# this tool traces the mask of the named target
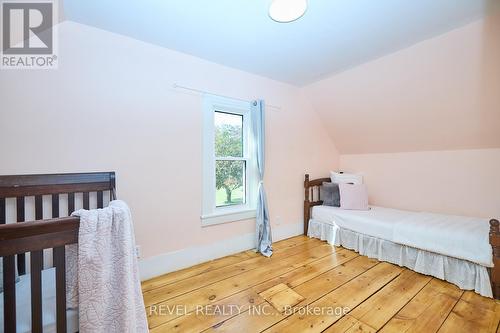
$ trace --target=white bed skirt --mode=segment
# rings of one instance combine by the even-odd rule
[[[472,290],[481,295],[487,297],[492,298],[492,292],[489,275],[486,267],[467,261],[423,250],[421,250],[359,233],[327,223],[312,219],[309,221],[308,236],[326,241],[330,244],[347,248],[369,257],[406,267],[417,272],[435,277],[447,281],[456,285],[463,290]]]

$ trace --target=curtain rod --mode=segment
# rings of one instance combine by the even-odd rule
[[[221,97],[228,98],[250,103],[251,101],[244,99],[223,95],[202,90],[185,86],[174,83],[173,86],[174,89],[182,89],[195,92],[202,94],[209,94]],[[278,106],[271,105],[266,103],[265,106],[271,108],[273,108],[277,110],[281,110],[282,108]]]

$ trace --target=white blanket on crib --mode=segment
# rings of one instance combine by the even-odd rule
[[[71,308],[79,307],[79,333],[109,333],[118,332],[137,333],[148,332],[147,322],[139,276],[137,259],[135,253],[135,241],[130,210],[123,201],[112,201],[109,206],[103,209],[90,210],[78,210],[72,214],[81,218],[78,240],[78,244],[68,247],[67,263],[68,281],[68,303]]]

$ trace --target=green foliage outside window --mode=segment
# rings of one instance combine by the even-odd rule
[[[217,160],[217,157],[243,157],[243,134],[242,117],[238,115],[226,115],[225,116],[236,117],[240,117],[240,124],[227,123],[220,123],[215,125],[215,143],[216,165],[216,206],[232,205],[244,203],[244,182],[246,163],[244,160]]]

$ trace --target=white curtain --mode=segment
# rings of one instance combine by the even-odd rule
[[[272,247],[272,239],[270,221],[266,196],[263,183],[265,166],[265,117],[264,112],[265,108],[263,100],[259,100],[252,103],[253,132],[255,145],[256,145],[256,154],[259,178],[256,220],[256,251],[267,257],[271,256],[273,252]]]

